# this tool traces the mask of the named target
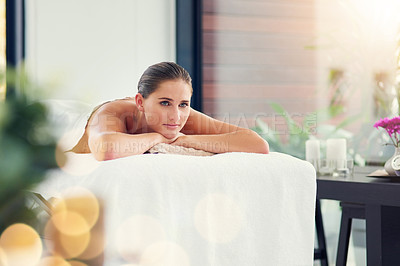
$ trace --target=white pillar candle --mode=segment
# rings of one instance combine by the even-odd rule
[[[320,159],[320,141],[318,140],[307,140],[305,144],[307,146],[305,147],[306,153],[306,160],[310,162],[314,162]]]
[[[328,139],[326,143],[326,153],[327,151],[326,157],[328,162],[336,162],[337,168],[344,168],[346,163],[347,156],[347,152],[346,139],[340,138],[336,138],[338,139]]]

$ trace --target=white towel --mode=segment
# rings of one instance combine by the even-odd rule
[[[66,172],[61,170],[52,171],[46,181],[39,186],[36,190],[47,198],[59,195],[62,190],[72,186],[81,186],[89,189],[105,201],[107,247],[105,265],[120,265],[126,263],[145,265],[149,257],[158,260],[155,265],[228,266],[300,265],[308,266],[313,264],[314,234],[314,219],[316,188],[315,171],[311,164],[282,153],[272,153],[267,155],[246,153],[227,153],[210,156],[187,156],[168,154],[144,154],[103,162],[96,162],[91,155],[70,154],[71,162],[75,167],[70,165]],[[168,250],[168,257],[154,255],[161,250]]]
[[[210,152],[209,152],[192,148],[186,148],[186,147],[169,144],[163,143],[159,143],[152,147],[148,152],[152,154],[159,154],[157,153],[166,154],[178,154],[182,155],[201,156],[210,156],[215,154]]]

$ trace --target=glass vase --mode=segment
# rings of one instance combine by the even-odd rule
[[[394,153],[392,157],[387,160],[384,166],[385,171],[387,172],[389,176],[396,176],[396,173],[392,166],[392,161],[395,156],[400,154],[400,148],[398,147],[396,147]]]

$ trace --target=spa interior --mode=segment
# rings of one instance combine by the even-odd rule
[[[91,265],[250,266],[400,265],[400,105],[400,0],[48,0],[0,0],[0,265]],[[159,62],[174,62],[185,68],[192,78],[191,108],[217,120],[254,131],[269,144],[269,155],[238,152],[209,155],[201,151],[163,146],[153,152],[102,162],[96,160],[89,154],[72,154],[70,150],[83,134],[90,113],[98,104],[137,95],[139,78],[148,67]]]

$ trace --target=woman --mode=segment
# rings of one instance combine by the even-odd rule
[[[269,144],[253,131],[216,120],[191,108],[190,101],[192,94],[191,78],[187,71],[177,64],[170,62],[163,62],[151,66],[144,72],[138,83],[138,92],[134,98],[127,98],[104,103],[95,109],[88,121],[84,135],[72,151],[80,153],[85,152],[91,152],[97,160],[109,160],[138,154],[142,154],[158,143],[164,143],[202,150],[214,153],[237,152],[269,153]]]

